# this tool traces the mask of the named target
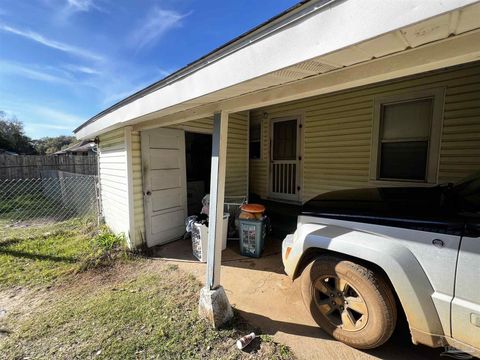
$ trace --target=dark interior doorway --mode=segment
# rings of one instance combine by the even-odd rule
[[[205,194],[209,193],[210,185],[211,159],[212,143],[212,136],[208,134],[185,132],[186,160],[187,184],[187,192],[188,214],[191,215],[200,213],[202,206],[201,201]]]

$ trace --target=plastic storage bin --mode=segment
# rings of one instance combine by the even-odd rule
[[[266,234],[266,229],[265,218],[259,220],[252,220],[240,219],[240,253],[245,256],[254,257],[260,257],[264,247],[264,242]]]
[[[203,262],[207,262],[208,236],[208,226],[198,223],[194,223],[192,229],[192,246],[193,254],[199,261]],[[225,213],[223,218],[222,229],[222,250],[226,250],[227,240],[228,224],[229,214]]]

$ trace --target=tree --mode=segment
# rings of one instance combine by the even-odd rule
[[[6,112],[0,110],[0,148],[5,150],[15,152],[21,154],[35,154],[35,150],[32,144],[32,140],[27,136],[25,134],[24,130],[23,123],[14,116],[8,116]]]
[[[0,110],[0,149],[28,155],[33,154],[39,154],[41,155],[50,154],[63,149],[71,145],[76,142],[75,137],[62,135],[55,137],[44,137],[37,140],[33,140],[26,136],[24,130],[23,123],[14,116],[10,116],[5,112]]]
[[[63,135],[55,137],[44,137],[40,139],[33,141],[34,146],[38,154],[51,154],[58,151],[63,149],[71,145],[76,142],[76,138],[73,136],[68,136]]]

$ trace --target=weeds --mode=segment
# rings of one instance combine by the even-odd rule
[[[243,352],[235,348],[235,340],[250,331],[251,327],[237,315],[232,323],[218,332],[198,317],[197,309],[200,284],[189,275],[171,265],[143,261],[112,268],[108,276],[97,275],[100,279],[90,277],[88,282],[79,282],[67,292],[53,298],[33,313],[18,321],[12,322],[11,334],[6,338],[3,348],[0,341],[0,350],[7,358],[58,359],[89,358],[110,359],[292,359],[293,355],[285,348],[275,343],[268,337],[259,338]],[[124,274],[119,280],[118,274]]]
[[[19,228],[10,232],[8,237],[0,240],[0,286],[17,285],[33,285],[50,284],[63,275],[76,273],[97,267],[109,266],[117,259],[130,259],[123,236],[114,235],[104,226],[99,231],[95,221],[89,218],[64,221],[53,225]]]
[[[6,294],[14,294],[11,303],[16,309],[3,316],[0,326],[0,359],[61,359],[88,358],[111,359],[203,359],[207,358],[230,359],[290,359],[294,356],[285,348],[264,336],[257,338],[244,353],[235,348],[235,340],[251,331],[251,326],[237,315],[233,321],[220,331],[216,331],[198,317],[198,297],[200,285],[193,275],[180,270],[178,265],[152,261],[139,257],[135,258],[126,250],[125,237],[114,235],[105,227],[98,229],[95,223],[87,219],[76,219],[45,227],[24,229],[5,239],[0,239],[0,299],[5,286]],[[86,271],[100,266],[102,271]]]
[[[91,252],[84,260],[81,269],[83,271],[94,268],[108,266],[114,263],[115,260],[120,259],[124,260],[129,259],[131,254],[127,248],[125,236],[112,233],[106,226],[103,226],[95,236],[90,241]]]

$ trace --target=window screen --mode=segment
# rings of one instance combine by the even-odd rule
[[[297,155],[297,120],[290,120],[286,121],[276,122],[273,125],[273,153],[272,160],[295,160]]]
[[[422,181],[426,181],[427,169],[427,164],[431,125],[433,112],[433,98],[405,102],[385,105],[382,105],[380,140],[380,151],[379,179],[392,179]]]
[[[250,119],[249,137],[250,141],[249,142],[249,159],[261,159],[261,120],[257,119]]]

